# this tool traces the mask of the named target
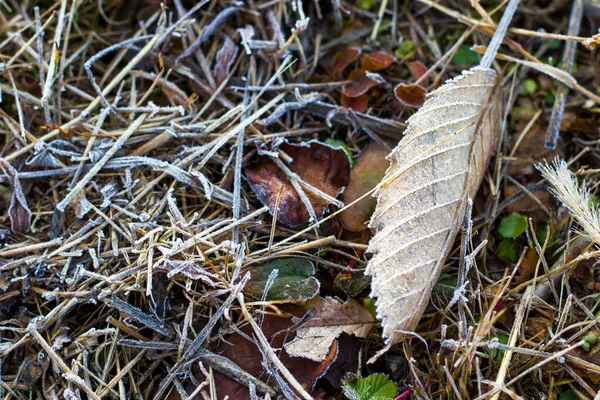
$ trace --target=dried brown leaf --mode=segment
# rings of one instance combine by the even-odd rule
[[[499,134],[501,117],[501,103],[497,88],[497,73],[489,68],[476,67],[464,72],[430,94],[422,108],[409,119],[405,135],[390,155],[391,164],[377,192],[378,205],[369,225],[378,231],[370,242],[369,251],[374,254],[366,269],[367,274],[372,275],[372,296],[377,297],[377,316],[381,318],[387,347],[410,335],[418,324],[451,246],[464,218],[468,199],[473,198],[481,182]]]
[[[405,84],[401,83],[395,87],[394,92],[396,99],[405,105],[411,107],[418,108],[422,106],[425,100],[426,94],[426,89],[420,85],[416,84]]]
[[[24,233],[28,231],[30,227],[31,213],[19,179],[18,172],[4,159],[0,158],[0,168],[8,179],[13,189],[12,195],[8,211],[8,215],[11,222],[11,228],[13,232],[17,232]]]
[[[219,84],[225,80],[230,71],[230,69],[237,56],[238,52],[238,48],[236,44],[226,35],[224,35],[224,39],[222,47],[217,51],[213,74],[216,83]]]
[[[394,57],[384,52],[374,52],[369,54],[364,54],[362,62],[363,68],[368,71],[378,71],[384,69],[388,67],[396,61]]]
[[[227,337],[220,343],[215,352],[220,355],[227,358],[237,364],[240,368],[265,382],[271,377],[266,373],[262,364],[262,355],[256,344],[247,339],[252,336],[252,329],[248,324],[240,330],[246,335],[236,333]],[[322,362],[311,361],[305,358],[293,357],[284,351],[278,355],[281,361],[304,387],[312,388],[318,379],[325,374],[331,364],[335,360],[338,348],[335,342]],[[294,334],[291,329],[295,322],[290,318],[281,318],[266,314],[261,327],[266,337],[273,348],[281,348],[287,342],[294,338]],[[246,387],[234,380],[218,372],[215,372],[215,381],[218,398],[220,399],[227,395],[232,399],[250,399],[249,391]],[[304,311],[298,306],[285,306],[285,310],[301,317]],[[202,399],[199,394],[195,399]]]
[[[407,62],[407,65],[411,73],[415,79],[419,79],[422,76],[427,72],[427,68],[422,62],[418,61],[414,61],[412,62]]]
[[[358,59],[361,53],[361,48],[348,48],[339,51],[334,57],[331,68],[331,73],[334,77],[338,78],[342,76],[344,69]]]
[[[297,144],[283,143],[279,148],[294,160],[286,166],[304,181],[332,197],[337,197],[348,183],[350,168],[348,157],[344,151],[312,140],[312,142]],[[259,200],[273,212],[279,195],[279,203],[277,215],[278,221],[286,225],[293,227],[306,223],[310,220],[309,212],[284,172],[268,156],[259,156],[255,164],[245,169],[245,175],[252,189],[256,193]],[[305,190],[317,217],[321,217],[328,208],[329,204],[326,200],[309,191]]]
[[[366,337],[376,322],[371,313],[355,300],[350,298],[343,304],[332,298],[324,298],[318,297],[307,302],[306,306],[314,309],[315,315],[297,331],[296,339],[284,345],[287,353],[295,357],[300,357],[320,362],[326,359],[332,345],[338,336],[345,333],[362,338]]]
[[[371,79],[367,73],[368,71],[362,68],[354,70],[350,73],[347,79],[351,81],[351,82],[344,84],[342,91],[344,95],[351,98],[355,98],[363,95],[369,91],[373,87],[379,84],[376,80]]]
[[[344,108],[348,108],[353,110],[353,111],[362,113],[366,111],[368,107],[368,95],[366,94],[353,98],[352,97],[348,97],[342,93],[341,98],[341,104]]]
[[[350,173],[350,181],[342,196],[342,200],[346,205],[361,197],[375,187],[379,181],[380,182],[389,166],[389,163],[386,158],[389,151],[386,147],[376,142],[372,142],[359,156],[356,161],[356,165],[352,169]],[[376,206],[377,202],[375,198],[371,197],[367,197],[342,212],[339,218],[345,228],[351,231],[361,231],[367,229],[366,223],[370,218]]]

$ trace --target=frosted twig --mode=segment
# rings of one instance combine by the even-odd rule
[[[264,352],[266,358],[277,368],[277,372],[281,373],[298,394],[303,398],[307,400],[312,400],[312,397],[296,379],[282,363],[274,352],[264,334],[253,318],[249,314],[246,307],[243,295],[241,293],[237,295],[238,302],[240,303],[242,313],[253,329],[255,335],[259,342],[257,345],[262,352]]]
[[[67,0],[61,0],[61,6],[58,17],[58,21],[55,33],[51,55],[51,59],[48,70],[48,74],[43,88],[41,100],[42,104],[47,103],[51,95],[53,84],[56,77],[55,75],[58,68],[58,58],[59,48],[64,27],[64,22],[67,4]]]
[[[194,356],[202,347],[205,341],[213,328],[223,315],[225,310],[229,308],[245,285],[249,278],[247,274],[235,288],[221,306],[216,310],[209,320],[198,334],[192,343],[187,348],[183,355],[171,369],[168,375],[160,384],[158,389],[154,395],[153,400],[160,400],[164,398],[164,394],[172,381],[183,368],[188,366]]]
[[[521,0],[510,0],[507,6],[495,32],[480,63],[480,67],[486,69],[490,68],[501,44],[504,39],[506,32],[514,14]]]
[[[19,120],[20,132],[23,140],[26,141],[26,136],[24,124],[23,113],[20,100],[19,97],[18,92],[14,79],[9,69],[8,73],[14,93],[16,107]]]
[[[108,161],[123,145],[135,132],[148,116],[148,114],[143,114],[135,120],[98,162],[90,170],[67,195],[63,200],[56,205],[56,208],[63,213],[68,205],[102,168]]]
[[[560,127],[563,115],[568,89],[566,85],[559,83],[555,96],[555,100],[550,120],[548,126],[545,139],[545,145],[547,148],[554,149],[560,132]],[[570,36],[576,36],[579,34],[583,12],[583,0],[574,0],[572,7],[567,34]],[[577,42],[573,41],[566,42],[562,60],[562,69],[571,74],[571,72],[575,57],[575,51],[577,46]]]
[[[88,387],[81,378],[73,373],[69,367],[65,364],[63,360],[53,349],[41,335],[38,331],[38,327],[35,325],[35,321],[28,323],[27,331],[36,342],[41,346],[51,359],[56,367],[59,368],[64,375],[65,379],[73,383],[85,392],[91,399],[100,400],[100,399],[89,386]]]
[[[175,61],[178,64],[181,59],[186,58],[193,54],[216,29],[230,16],[236,13],[241,10],[241,7],[229,7],[224,9],[218,14],[214,17],[210,24],[204,27],[200,35]]]
[[[117,85],[121,83],[130,70],[139,63],[141,59],[147,55],[161,39],[164,34],[164,31],[153,36],[152,38],[131,60],[114,78],[104,89],[101,94],[105,96],[113,90]],[[102,98],[99,96],[94,99],[81,113],[81,114],[61,126],[61,129],[65,130],[78,125],[86,117],[102,102]],[[12,160],[29,151],[33,148],[33,144],[30,144],[14,152],[6,157],[8,161]],[[55,129],[37,140],[46,141],[58,135],[62,131],[59,129]]]
[[[132,44],[138,41],[149,39],[157,36],[154,35],[147,35],[130,39],[129,39],[108,47],[100,51],[93,56],[85,62],[84,67],[87,73],[89,79],[97,93],[99,97],[106,107],[111,107],[110,103],[105,97],[104,93],[97,83],[93,73],[92,68],[93,63],[110,53],[116,50],[127,47]]]
[[[60,106],[62,97],[61,95],[64,84],[64,72],[67,65],[66,65],[68,50],[70,35],[74,18],[80,4],[79,0],[72,0],[72,3],[67,24],[65,31],[63,44],[62,49],[61,61],[58,67],[59,68],[58,75],[58,85],[57,98],[56,102],[58,105],[59,110]]]
[[[529,305],[533,292],[533,287],[529,286],[527,289],[521,300],[510,335],[508,345],[514,347],[516,344],[524,320],[525,314],[529,307]],[[502,360],[495,382],[498,388],[503,385],[513,353],[511,350],[506,350],[504,354]],[[491,399],[496,400],[499,398],[500,393],[497,391]]]
[[[265,206],[257,210],[238,220],[234,221],[230,224],[208,235],[204,232],[201,233],[189,239],[182,244],[173,248],[169,252],[165,254],[168,258],[183,251],[195,245],[196,245],[197,241],[203,238],[213,237],[225,232],[235,227],[250,221],[254,219],[260,215],[268,211],[268,207]]]

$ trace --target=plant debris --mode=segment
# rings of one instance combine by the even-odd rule
[[[258,156],[254,166],[246,167],[245,172],[247,180],[261,202],[269,207],[270,212],[277,215],[277,220],[290,227],[295,227],[320,218],[332,203],[342,206],[341,202],[336,202],[335,198],[343,191],[349,180],[350,166],[348,158],[345,152],[322,143],[312,142],[298,144],[284,143],[269,151],[272,154],[279,149],[291,159],[288,165],[276,155],[269,155]]]
[[[494,120],[503,126],[486,169],[480,159],[469,174],[482,181],[477,192],[471,186],[464,217],[458,218],[437,278],[421,269],[432,288],[403,343],[394,345],[374,363],[366,362],[386,346],[387,323],[376,318],[377,306],[368,293],[381,286],[365,272],[374,259],[367,249],[375,230],[367,227],[377,201],[371,194],[400,182],[410,191],[441,179],[450,171],[439,156],[427,158],[415,179],[380,180],[389,165],[388,150],[409,139],[420,113],[430,110],[425,93],[444,90],[443,82],[478,64],[506,9],[502,1],[270,1],[240,2],[175,0],[47,1],[0,1],[0,398],[5,399],[316,399],[371,399],[597,398],[600,387],[600,278],[597,246],[600,120],[598,42],[598,0],[554,1],[522,0],[504,39],[501,54],[486,58],[506,110]],[[467,132],[450,126],[455,116],[468,117],[475,107],[463,104],[441,112],[436,123],[423,122],[423,131],[445,125],[450,136],[432,152],[446,150]],[[420,238],[449,215],[440,212],[428,225],[421,216],[414,224],[389,216],[412,241]],[[409,207],[444,204],[439,182]],[[417,148],[390,159],[390,170],[421,156]],[[412,253],[382,272],[390,275],[399,264],[427,262]],[[437,137],[427,135],[411,141],[429,148]],[[434,237],[422,240],[429,251],[437,246]]]

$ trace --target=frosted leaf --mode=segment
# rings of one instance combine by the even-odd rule
[[[2,158],[0,158],[0,170],[8,179],[12,187],[12,194],[10,204],[8,208],[8,214],[11,224],[11,230],[14,232],[19,232],[24,233],[28,231],[30,227],[31,215],[32,215],[27,203],[27,199],[23,191],[19,178],[19,173],[13,168],[11,164]]]
[[[423,313],[442,268],[467,211],[469,200],[475,196],[501,132],[502,110],[497,74],[491,66],[520,0],[510,0],[479,66],[467,70],[429,94],[423,106],[407,121],[408,125],[403,138],[389,156],[390,166],[376,192],[378,203],[369,225],[377,232],[370,242],[368,251],[374,254],[364,271],[373,277],[371,296],[376,298],[377,317],[381,318],[386,347],[370,360],[371,363],[393,345],[412,335]]]
[[[378,204],[369,225],[377,232],[370,242],[369,251],[374,254],[365,272],[372,276],[372,296],[377,298],[377,316],[382,320],[383,332],[388,347],[410,335],[418,324],[451,246],[464,218],[468,199],[473,198],[480,184],[499,135],[501,118],[501,104],[497,90],[497,75],[494,70],[477,67],[466,71],[430,94],[422,108],[409,119],[404,137],[388,157],[391,164],[377,191]]]

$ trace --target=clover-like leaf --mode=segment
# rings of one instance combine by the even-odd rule
[[[283,300],[298,301],[311,299],[318,294],[320,287],[319,281],[313,276],[315,272],[315,268],[312,262],[303,258],[279,258],[255,267],[250,267],[251,278],[244,289],[247,294],[258,299],[262,298],[268,282],[274,271],[277,270],[277,274],[268,291],[265,298],[267,300]]]
[[[397,386],[385,375],[381,373],[376,373],[365,378],[359,377],[354,382],[345,382],[343,388],[345,396],[350,400],[391,400],[395,398],[397,391]]]
[[[502,219],[498,231],[501,236],[505,238],[517,238],[526,231],[527,225],[527,221],[525,217],[520,214],[516,213],[512,213]]]

